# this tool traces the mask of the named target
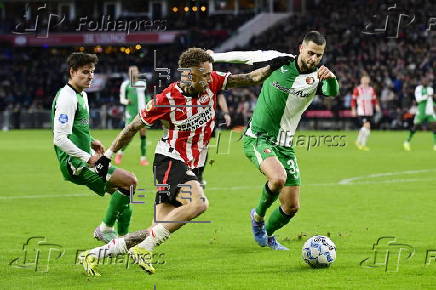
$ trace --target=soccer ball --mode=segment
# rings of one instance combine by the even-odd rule
[[[336,246],[328,237],[324,236],[313,236],[307,240],[303,246],[302,251],[302,256],[305,262],[313,268],[322,268],[327,267],[335,261],[336,257]]]

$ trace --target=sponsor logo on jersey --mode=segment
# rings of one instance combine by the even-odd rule
[[[303,98],[305,98],[309,96],[313,93],[315,89],[312,87],[305,88],[301,90],[297,90],[293,88],[287,88],[282,86],[276,81],[275,81],[271,83],[271,85],[279,90],[288,94],[290,94]]]
[[[65,124],[68,122],[68,116],[65,114],[60,114],[59,118],[58,119],[60,123]]]
[[[315,81],[313,77],[307,77],[306,79],[306,83],[310,85]]]
[[[203,126],[209,121],[212,119],[212,111],[211,107],[207,107],[204,111],[198,113],[182,121],[175,123],[176,128],[181,131],[193,131]]]
[[[267,148],[266,148],[263,150],[265,151],[263,152],[268,154],[272,152],[271,149]]]

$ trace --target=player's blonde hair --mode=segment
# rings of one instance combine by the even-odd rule
[[[193,47],[195,48],[190,48],[185,51],[180,55],[178,63],[179,67],[182,68],[199,67],[201,63],[208,62],[213,62],[213,58],[203,49]]]

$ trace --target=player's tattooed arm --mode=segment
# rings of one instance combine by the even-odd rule
[[[240,74],[230,75],[227,80],[227,84],[226,87],[228,88],[241,87],[246,87],[256,85],[262,83],[272,72],[269,66],[265,66],[265,67],[260,68],[249,73],[244,74]]]
[[[287,56],[281,56],[272,59],[268,61],[263,62],[266,66],[260,68],[249,73],[245,74],[229,75],[227,82],[227,88],[238,87],[243,87],[256,85],[261,83],[267,78],[271,75],[271,73],[280,68],[281,66],[289,64],[294,58]]]
[[[139,115],[137,115],[134,120],[125,127],[118,135],[112,143],[110,150],[115,153],[126,145],[128,145],[134,136],[141,128],[145,126]]]
[[[124,237],[124,240],[128,249],[138,244],[144,240],[145,240],[149,233],[147,230],[138,230],[138,231],[131,233],[130,233]]]

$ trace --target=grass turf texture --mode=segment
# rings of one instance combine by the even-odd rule
[[[255,206],[265,179],[243,155],[241,142],[231,141],[230,154],[217,156],[212,147],[209,159],[216,161],[206,169],[207,188],[206,193],[210,201],[210,209],[198,220],[211,220],[209,224],[189,224],[156,249],[159,256],[156,275],[147,276],[135,265],[114,264],[99,266],[103,277],[89,278],[85,276],[82,266],[74,263],[77,249],[87,249],[101,245],[91,237],[95,226],[99,224],[109,197],[99,197],[85,188],[63,181],[52,147],[50,130],[0,132],[1,171],[0,204],[2,231],[0,242],[0,288],[43,288],[154,289],[195,289],[288,289],[329,288],[376,289],[387,288],[404,289],[431,288],[436,286],[436,261],[430,259],[429,265],[425,265],[427,250],[433,250],[436,257],[435,209],[435,152],[431,151],[431,136],[429,132],[417,133],[412,142],[412,152],[404,152],[401,147],[407,132],[373,132],[369,141],[371,152],[358,151],[354,146],[355,132],[336,132],[346,137],[346,147],[332,147],[322,146],[308,151],[302,148],[297,149],[303,184],[301,191],[301,209],[290,224],[276,233],[280,241],[292,250],[288,252],[279,252],[257,246],[253,241],[249,221],[249,210]],[[134,171],[139,180],[139,188],[146,188],[145,198],[137,198],[145,204],[135,204],[131,230],[141,229],[151,224],[153,195],[151,166],[144,168],[139,166],[139,139],[136,135],[124,157],[121,167]],[[10,266],[8,262],[20,256],[18,264],[23,262],[23,245],[30,236],[45,236],[47,243],[60,244],[66,252],[63,257],[50,260],[48,272],[35,272],[33,267],[25,269]],[[396,236],[397,242],[412,246],[416,251],[410,259],[406,259],[407,251],[401,254],[398,272],[386,272],[384,266],[372,267],[370,263],[360,266],[361,261],[374,256],[373,245],[381,236]],[[301,260],[301,248],[305,240],[315,234],[329,235],[337,246],[337,260],[329,269],[313,270]],[[148,131],[148,158],[152,162],[154,147],[162,131]],[[96,131],[92,134],[107,146],[119,131]],[[395,269],[397,247],[391,246],[389,269]],[[226,152],[229,132],[225,132],[220,147],[221,152]],[[334,135],[335,132],[299,132],[308,135]],[[27,257],[32,261],[36,251],[30,250]],[[41,269],[45,270],[46,258],[41,258]],[[378,251],[384,256],[385,245]]]

